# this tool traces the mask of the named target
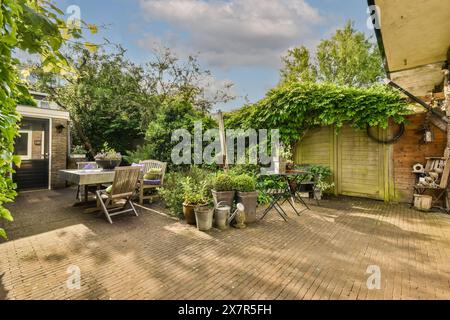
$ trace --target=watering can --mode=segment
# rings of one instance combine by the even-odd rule
[[[228,222],[231,211],[231,207],[225,204],[227,203],[223,201],[217,204],[215,211],[215,224],[218,229],[223,230],[227,229],[228,227],[229,222]]]

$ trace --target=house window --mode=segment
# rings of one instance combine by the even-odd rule
[[[20,136],[16,138],[15,145],[15,154],[21,156],[22,161],[23,160],[30,160],[32,156],[32,131],[30,130],[19,130]]]

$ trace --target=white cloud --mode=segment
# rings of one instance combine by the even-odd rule
[[[200,53],[202,58],[211,65],[224,67],[240,65],[278,65],[281,55],[289,48],[300,43],[310,43],[314,37],[313,32],[316,25],[321,23],[323,19],[317,10],[311,6],[304,0],[211,0],[139,0],[148,21],[164,21],[170,26],[165,35],[146,34],[139,42],[141,46],[151,48],[158,42],[165,43],[179,52],[190,53]]]

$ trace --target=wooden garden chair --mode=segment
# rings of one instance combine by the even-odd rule
[[[100,203],[107,220],[112,224],[112,218],[110,217],[129,212],[133,212],[137,217],[138,215],[131,200],[135,193],[140,174],[140,167],[119,167],[115,169],[115,174],[113,183],[110,192],[106,190],[97,190],[97,198]],[[129,203],[130,209],[124,209]]]
[[[428,162],[424,172],[428,172],[427,173],[434,170],[436,168],[443,168],[443,171],[439,178],[440,178],[439,184],[433,187],[431,186],[424,186],[418,184],[414,186],[414,193],[421,195],[429,192],[432,197],[432,207],[436,207],[443,210],[447,212],[450,210],[449,205],[448,193],[450,170],[450,159],[442,158],[427,158]],[[440,201],[443,200],[445,208],[435,204]]]
[[[146,195],[146,190],[154,190],[163,186],[165,173],[167,168],[167,163],[154,160],[147,160],[139,162],[142,167],[142,172],[139,184],[139,205],[143,205],[144,200],[151,199],[155,196],[152,195]],[[147,180],[144,178],[145,174],[151,169],[156,169],[160,170],[161,174],[159,179],[155,180]]]

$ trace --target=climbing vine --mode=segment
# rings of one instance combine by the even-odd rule
[[[11,178],[13,171],[12,164],[20,165],[20,157],[13,155],[14,140],[18,133],[18,123],[20,117],[16,110],[16,104],[28,102],[33,103],[25,84],[21,79],[19,73],[19,60],[14,57],[13,52],[20,50],[41,56],[42,63],[47,71],[59,72],[64,70],[68,72],[69,68],[67,61],[59,51],[66,40],[62,34],[68,31],[68,27],[62,18],[63,12],[54,6],[52,2],[47,0],[36,1],[32,0],[2,0],[0,8],[0,133],[0,219],[13,220],[10,212],[3,205],[12,201],[16,195],[15,186]],[[4,229],[0,228],[0,237],[7,238]],[[79,30],[74,29],[71,34],[80,37]],[[27,76],[22,73],[22,78]]]
[[[325,83],[294,82],[270,90],[264,99],[254,104],[245,106],[241,109],[226,115],[226,125],[230,128],[279,129],[282,141],[287,145],[294,145],[308,129],[319,126],[334,125],[338,131],[346,122],[355,128],[365,129],[368,125],[386,128],[390,118],[396,123],[403,123],[405,120],[404,116],[409,113],[408,108],[408,102],[400,94],[385,86],[378,85],[367,88],[358,88]]]

